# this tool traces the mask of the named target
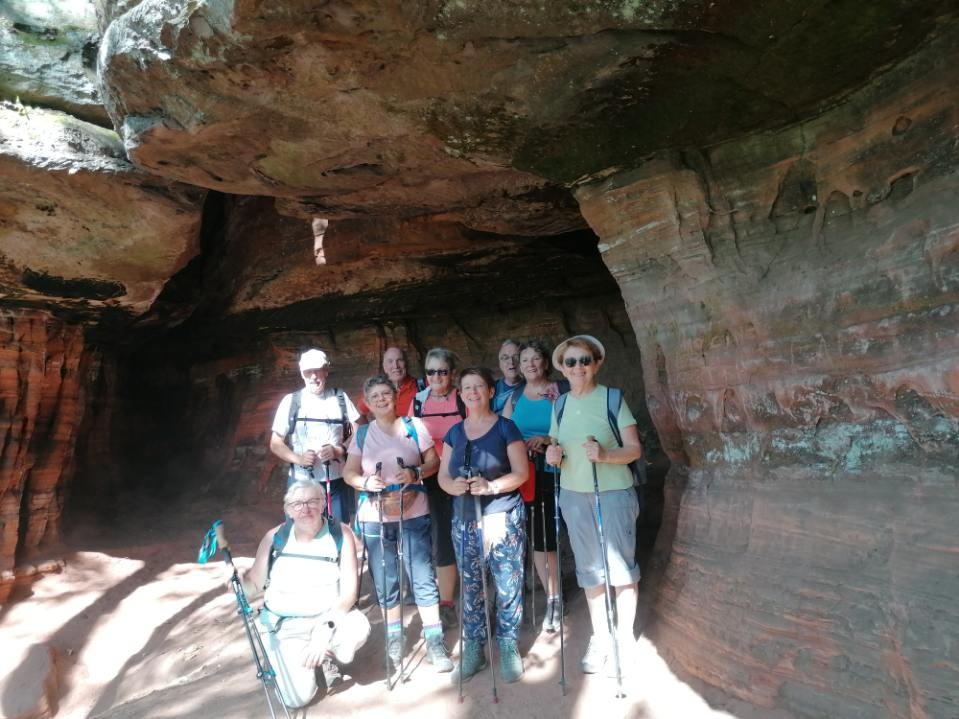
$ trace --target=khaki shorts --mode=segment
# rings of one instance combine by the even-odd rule
[[[608,558],[611,587],[625,586],[639,582],[641,572],[635,558],[636,548],[636,524],[639,514],[639,503],[635,488],[604,491],[599,493],[601,503],[603,527],[608,547]],[[560,495],[560,507],[568,532],[571,546],[574,554],[578,586],[589,588],[604,584],[604,571],[600,538],[597,527],[594,494],[562,489]]]

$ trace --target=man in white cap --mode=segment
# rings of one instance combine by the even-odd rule
[[[359,413],[347,395],[340,389],[327,387],[330,364],[328,356],[322,350],[310,349],[302,354],[299,360],[299,368],[306,387],[283,397],[274,418],[269,448],[278,458],[291,464],[288,479],[288,486],[298,479],[329,483],[329,502],[333,516],[345,523],[349,524],[355,511],[354,491],[342,480],[342,469],[346,459],[346,443],[355,428]]]

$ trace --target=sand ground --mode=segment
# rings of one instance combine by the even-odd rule
[[[48,574],[23,587],[0,610],[0,677],[0,707],[7,718],[23,703],[25,688],[41,680],[30,675],[30,655],[51,647],[56,658],[57,717],[115,719],[193,717],[208,719],[270,716],[232,593],[225,588],[226,569],[221,561],[200,565],[196,561],[198,547],[215,514],[200,507],[153,516],[148,507],[143,507],[108,526],[92,521],[77,521],[55,553],[66,562],[61,572]],[[322,690],[313,704],[293,715],[300,717],[381,717],[384,712],[401,716],[425,711],[432,717],[629,717],[637,719],[738,717],[748,719],[781,715],[737,703],[712,690],[704,697],[672,672],[650,641],[639,639],[637,665],[628,669],[625,698],[615,699],[615,680],[601,675],[583,676],[578,665],[587,640],[585,601],[580,591],[571,592],[566,628],[566,695],[560,690],[560,636],[531,630],[528,624],[520,643],[527,671],[519,683],[498,686],[499,701],[495,704],[488,671],[465,683],[464,702],[460,703],[456,686],[425,662],[418,617],[406,615],[409,679],[388,692],[384,684],[382,622],[370,595],[369,575],[364,578],[360,607],[374,625],[370,640],[344,672],[346,681],[329,694]],[[279,513],[256,508],[231,510],[224,516],[238,564],[248,563],[263,532],[279,520]],[[447,632],[447,646],[458,654],[458,632]]]

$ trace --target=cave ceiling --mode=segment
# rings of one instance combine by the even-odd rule
[[[0,290],[5,301],[60,307],[113,308],[154,321],[178,321],[204,302],[185,288],[190,282],[214,282],[221,294],[207,302],[207,312],[277,311],[307,296],[368,296],[385,286],[435,282],[443,266],[461,269],[506,258],[520,269],[543,267],[545,238],[561,238],[559,258],[578,242],[595,245],[569,188],[643,163],[654,152],[672,148],[706,147],[731,137],[776,128],[816,114],[914,51],[950,19],[951,2],[784,1],[775,3],[692,0],[597,2],[345,2],[229,0],[9,0],[0,10]],[[243,265],[237,258],[258,256],[252,247],[272,243],[269,228],[256,233],[212,227],[230,221],[223,209],[250,208],[237,197],[266,197],[256,203],[282,235],[311,246],[307,220],[317,215],[345,225],[327,238],[330,263],[346,251],[344,282],[316,281],[316,266],[291,249]],[[431,234],[440,240],[405,253],[402,261],[421,260],[393,282],[349,280],[382,269],[382,254],[372,246]],[[349,248],[370,250],[373,265],[350,255]],[[219,204],[202,218],[208,190]]]

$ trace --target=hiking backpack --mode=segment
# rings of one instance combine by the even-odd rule
[[[607,387],[607,420],[619,447],[624,446],[618,424],[618,415],[623,399],[622,391],[618,388]],[[647,479],[645,452],[639,459],[632,462],[627,465],[632,473],[634,486],[642,488],[646,485]],[[568,392],[559,396],[554,405],[554,409],[558,431],[565,409],[566,400],[569,396]]]
[[[423,418],[422,409],[429,396],[430,391],[429,386],[417,392],[413,401],[413,415],[419,418]],[[425,415],[428,417],[445,417],[457,415],[462,419],[465,419],[467,415],[466,407],[459,393],[457,391],[455,395],[457,408],[457,412],[450,412],[431,414]]]
[[[275,533],[268,557],[267,577],[264,589],[268,586],[270,574],[275,561],[281,554],[289,539],[293,526],[293,521],[289,516]],[[339,563],[343,540],[342,529],[338,521],[327,520],[326,525],[335,542],[336,548],[336,558],[306,556],[308,555],[288,554],[287,556]]]

